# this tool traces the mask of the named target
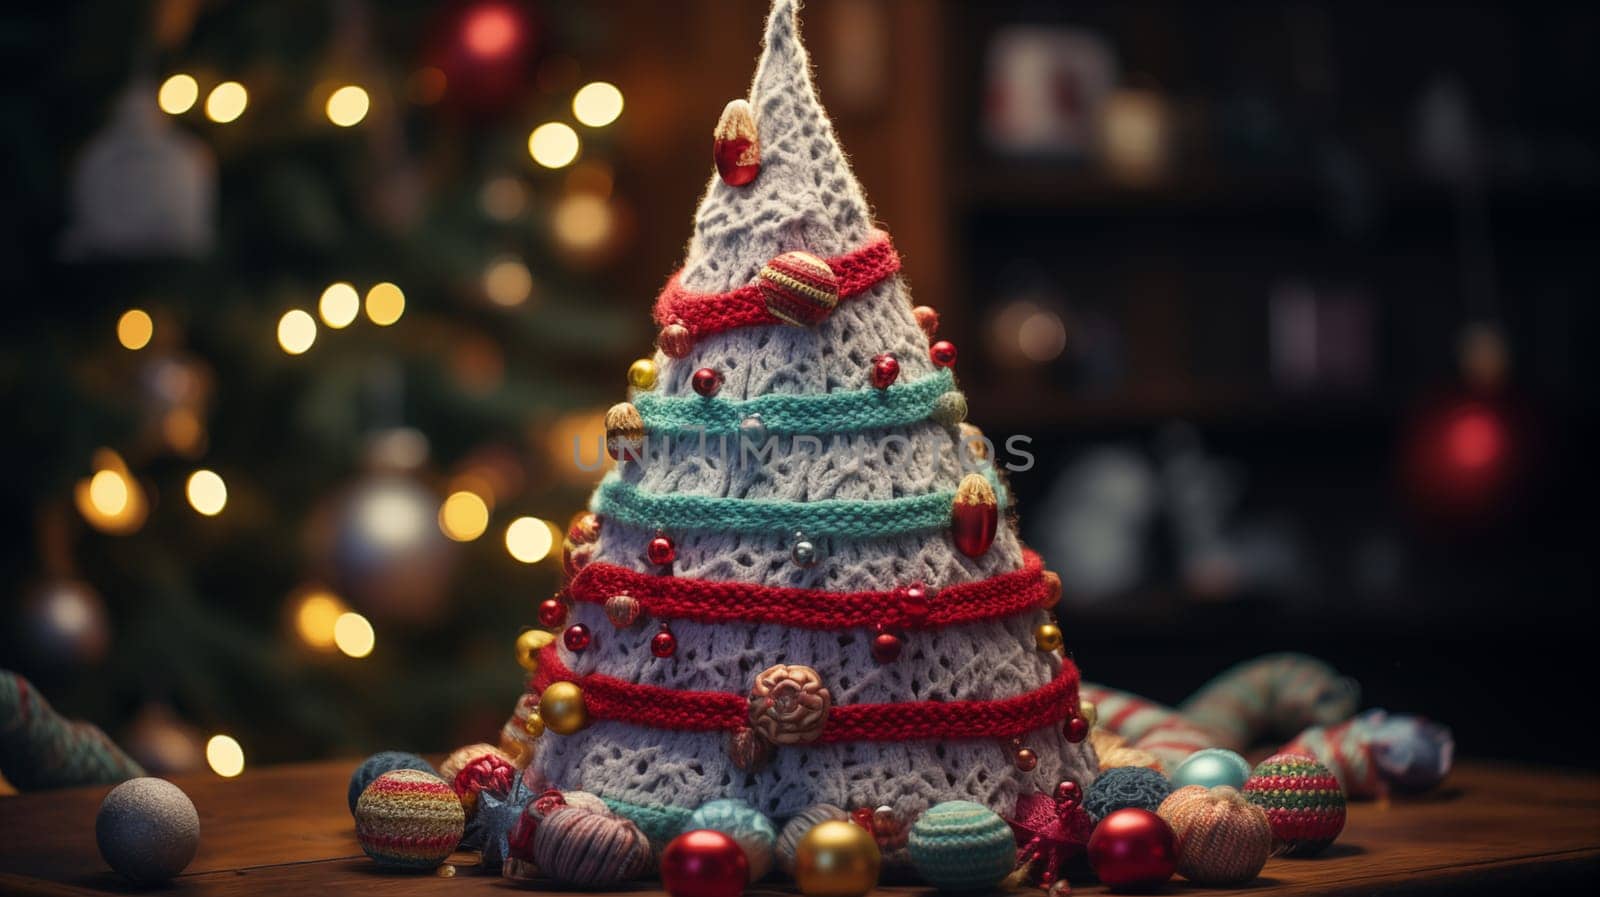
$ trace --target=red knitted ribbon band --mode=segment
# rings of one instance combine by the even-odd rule
[[[673,274],[658,297],[653,315],[659,325],[682,324],[694,338],[742,327],[785,323],[769,312],[759,286],[753,283],[725,293],[715,294],[692,293],[681,286],[678,279],[681,271]],[[841,301],[859,295],[900,270],[901,261],[887,233],[875,230],[867,243],[852,252],[824,260],[839,279],[839,297]]]
[[[892,703],[836,705],[829,710],[819,742],[931,740],[1016,737],[1062,721],[1077,714],[1079,673],[1072,661],[1063,658],[1061,671],[1052,682],[1034,691],[1003,699],[980,701],[919,701]],[[590,718],[620,721],[651,728],[687,731],[735,731],[748,725],[749,699],[743,694],[681,691],[631,683],[598,673],[579,677],[563,665],[554,644],[543,649],[531,685],[538,693],[556,681],[574,682],[582,689],[584,706]]]
[[[978,581],[927,590],[921,602],[913,601],[908,590],[848,592],[766,587],[750,583],[685,579],[640,573],[607,563],[589,563],[569,582],[568,593],[573,600],[602,605],[610,598],[623,593],[636,599],[643,611],[657,618],[682,619],[705,623],[760,622],[807,629],[842,630],[880,624],[905,630],[924,630],[1005,617],[1044,606],[1056,597],[1044,579],[1041,557],[1025,549],[1023,568]]]

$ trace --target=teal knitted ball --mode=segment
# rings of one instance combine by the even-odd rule
[[[1208,788],[1222,786],[1230,787],[1241,791],[1253,768],[1241,755],[1226,749],[1212,748],[1198,751],[1192,754],[1179,765],[1171,778],[1174,789],[1192,785],[1200,785]]]
[[[913,865],[927,884],[944,891],[971,891],[993,888],[1015,868],[1017,849],[1012,829],[1000,816],[985,806],[969,801],[949,801],[932,806],[917,819],[909,835],[908,848]]]
[[[727,835],[741,846],[748,862],[750,882],[757,881],[769,871],[773,863],[777,832],[769,819],[745,801],[737,799],[720,799],[704,804],[694,811],[684,827],[685,831],[711,829]]]
[[[1096,820],[1102,819],[1119,809],[1134,807],[1153,813],[1173,790],[1171,782],[1159,771],[1143,767],[1117,767],[1104,772],[1084,791],[1083,808]]]

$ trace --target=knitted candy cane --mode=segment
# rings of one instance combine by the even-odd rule
[[[37,790],[93,784],[114,784],[145,774],[141,767],[124,753],[98,727],[86,722],[68,720],[60,716],[26,679],[10,671],[0,671],[0,766],[20,790]]]
[[[1159,760],[1164,771],[1170,773],[1192,752],[1215,745],[1215,734],[1194,724],[1172,708],[1152,702],[1130,693],[1091,683],[1084,683],[1080,685],[1080,699],[1095,704],[1098,727],[1103,728],[1127,740],[1133,748],[1151,753]]]
[[[1358,716],[1332,726],[1314,726],[1307,728],[1281,749],[1278,753],[1298,753],[1315,758],[1334,773],[1350,798],[1363,799],[1377,797],[1382,791],[1382,784],[1372,760],[1371,751],[1372,727],[1364,717]]]

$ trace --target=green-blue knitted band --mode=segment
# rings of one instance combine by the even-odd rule
[[[634,822],[652,843],[665,844],[681,833],[693,811],[689,808],[678,807],[642,805],[602,796],[603,800],[612,811]]]
[[[595,493],[590,508],[603,517],[648,530],[707,530],[753,534],[792,534],[800,531],[811,537],[836,537],[862,539],[886,538],[944,529],[950,525],[954,490],[883,500],[856,500],[828,499],[813,501],[733,498],[644,492],[622,480],[615,471],[608,474]],[[1002,510],[1007,497],[991,466],[984,471],[995,491]]]
[[[765,395],[743,401],[693,396],[668,397],[649,392],[638,393],[632,400],[650,433],[705,433],[708,437],[739,436],[741,423],[753,415],[759,415],[764,431],[772,435],[840,433],[903,426],[929,419],[938,398],[954,389],[954,378],[950,369],[940,369],[933,375],[914,382],[894,385],[884,389],[871,388],[812,395]]]

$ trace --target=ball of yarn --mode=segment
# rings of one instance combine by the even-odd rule
[[[814,804],[788,820],[777,836],[774,847],[777,864],[784,873],[792,877],[795,871],[796,849],[801,839],[817,824],[827,821],[848,821],[848,815],[842,808],[829,804]]]
[[[908,843],[909,853],[914,867],[926,883],[940,890],[953,891],[986,890],[996,885],[1012,871],[1016,863],[1015,837],[1009,825],[997,813],[978,803],[958,800],[940,803],[926,810],[912,826]]]
[[[1221,786],[1242,789],[1251,772],[1251,766],[1242,756],[1230,750],[1218,748],[1209,748],[1192,753],[1172,774],[1172,784],[1176,789],[1195,784],[1209,788]]]
[[[1155,770],[1142,767],[1120,767],[1103,772],[1085,791],[1083,805],[1086,811],[1098,821],[1118,810],[1132,807],[1154,812],[1172,791],[1172,785],[1165,776]]]
[[[347,795],[348,804],[352,817],[355,813],[357,802],[363,791],[378,777],[385,773],[402,769],[416,770],[433,774],[435,769],[425,760],[415,753],[399,751],[383,751],[370,756],[363,761],[352,774],[348,784]]]
[[[497,748],[483,745],[486,750],[468,759],[450,780],[466,814],[470,818],[478,808],[480,794],[487,793],[499,796],[507,795],[520,774],[510,757]]]
[[[1288,855],[1306,856],[1320,852],[1335,840],[1343,828],[1346,814],[1345,797],[1337,779],[1329,769],[1311,758],[1296,754],[1282,753],[1271,756],[1257,766],[1244,788],[1245,798],[1266,812],[1277,848]]]
[[[765,876],[773,864],[777,832],[769,819],[745,801],[737,799],[720,799],[703,804],[690,815],[684,830],[710,829],[727,835],[740,845],[745,854],[749,870],[749,881],[753,882]]]
[[[587,888],[606,888],[638,876],[650,869],[652,854],[648,841],[642,831],[629,820],[608,811],[599,811],[568,805],[554,810],[541,821],[533,837],[534,863],[540,872],[564,884]]]
[[[112,789],[100,806],[95,823],[95,835],[100,855],[112,869],[136,882],[147,883],[165,881],[181,873],[194,858],[199,842],[199,821],[197,811],[188,796],[174,784],[159,778],[143,777],[130,780]]]
[[[381,866],[417,871],[435,868],[456,849],[464,833],[465,813],[452,787],[432,774],[415,770],[403,769],[382,774],[362,792],[356,807],[356,833],[363,850]]]
[[[1249,881],[1259,874],[1271,853],[1273,838],[1270,823],[1264,811],[1246,800],[1238,790],[1229,786],[1208,787],[1189,784],[1173,792],[1159,807],[1157,814],[1169,824],[1177,839],[1177,873],[1194,882],[1207,885],[1233,885]]]

